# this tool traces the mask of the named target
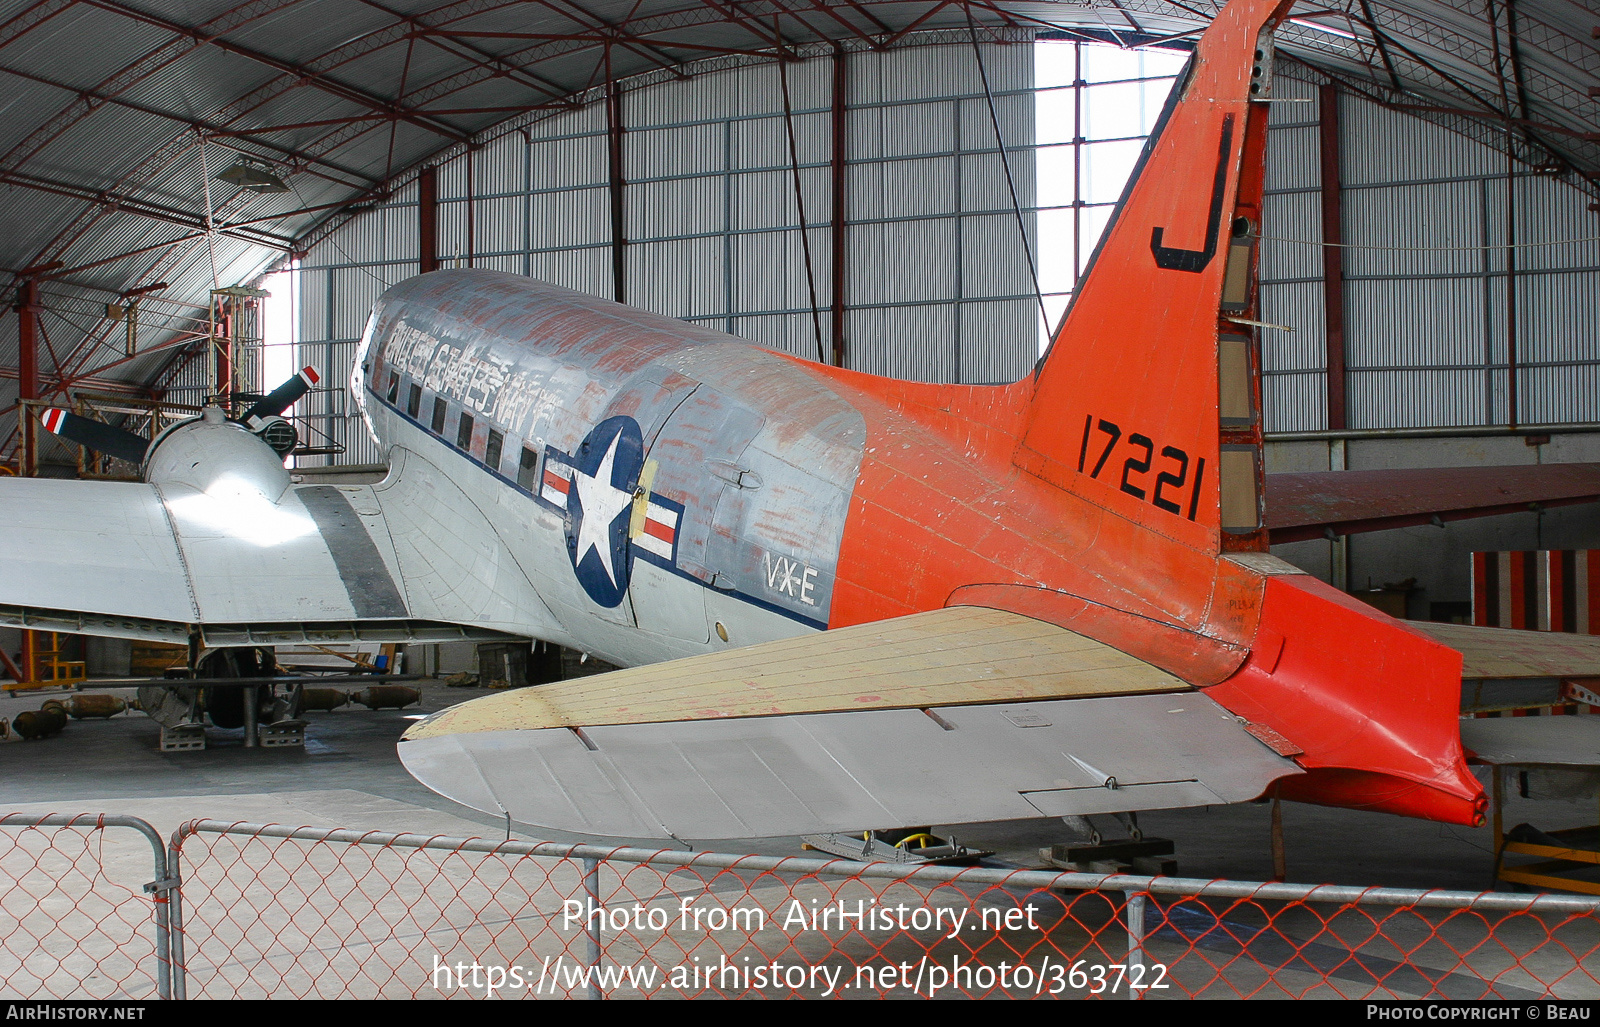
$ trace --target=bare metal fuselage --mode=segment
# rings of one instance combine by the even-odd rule
[[[791,361],[717,333],[532,281],[489,273],[447,272],[411,280],[386,294],[370,320],[351,387],[388,460],[422,458],[453,482],[497,529],[547,610],[531,612],[527,632],[631,666],[827,628],[842,533],[866,435],[860,414]]]

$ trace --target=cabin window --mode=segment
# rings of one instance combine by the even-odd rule
[[[464,411],[460,414],[457,436],[457,447],[465,451],[470,451],[471,447],[474,421],[470,415]]]
[[[444,431],[447,412],[447,404],[445,399],[436,396],[434,401],[431,427],[433,432],[442,436]]]
[[[397,401],[399,385],[399,375],[392,373],[389,376],[389,382],[386,399],[388,403],[393,404]]]
[[[498,471],[502,456],[503,442],[503,436],[499,431],[491,429],[488,434],[484,458],[484,462],[491,470]]]
[[[422,393],[422,388],[418,385],[412,384],[409,389],[407,405],[406,411],[408,416],[414,419],[419,415]]]
[[[535,491],[535,473],[538,461],[537,451],[530,447],[525,447],[521,450],[517,481],[519,486],[531,492]]]

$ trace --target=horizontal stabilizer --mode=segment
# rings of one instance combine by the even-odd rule
[[[1252,737],[1245,723],[1163,671],[1063,628],[1003,610],[952,608],[486,697],[434,714],[408,731],[399,751],[408,770],[429,787],[467,805],[533,825],[588,835],[641,838],[738,838],[1194,806],[1251,799],[1297,767]]]
[[[1102,643],[1057,626],[1014,613],[973,607],[956,607],[742,648],[508,692],[443,710],[411,729],[410,738],[476,731],[605,725],[1065,698],[1188,689],[1184,681]]]
[[[1496,765],[1600,767],[1600,717],[1584,716],[1517,717],[1466,720],[1462,722],[1462,744],[1481,762]]]
[[[408,771],[433,790],[474,808],[523,823],[590,836],[697,839],[741,838],[1195,806],[1248,801],[1297,768],[1252,737],[1238,720],[1201,694],[1188,693],[939,708],[935,715],[908,709],[609,726],[469,732],[402,741],[399,753]]]

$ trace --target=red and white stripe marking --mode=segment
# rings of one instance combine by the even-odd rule
[[[541,499],[564,508],[571,485],[569,468],[553,469],[547,464],[542,472]]]
[[[668,560],[672,559],[679,517],[678,513],[652,502],[648,505],[643,532],[633,541],[636,545],[653,554]]]
[[[299,377],[307,384],[308,388],[317,385],[320,379],[314,367],[308,365],[299,371]]]
[[[41,420],[47,430],[53,433],[59,433],[68,411],[53,408],[45,411],[41,416]]]

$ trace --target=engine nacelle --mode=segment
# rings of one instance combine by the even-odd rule
[[[181,484],[205,493],[253,491],[274,505],[290,486],[290,475],[283,465],[283,456],[242,424],[228,421],[219,407],[207,406],[199,417],[183,421],[167,429],[153,442],[145,462],[145,480],[158,485]]]

